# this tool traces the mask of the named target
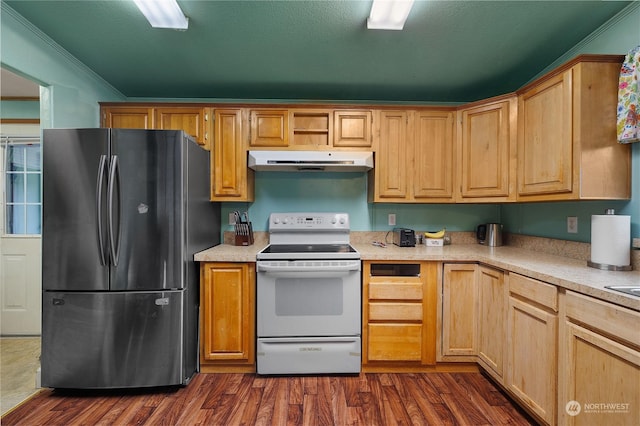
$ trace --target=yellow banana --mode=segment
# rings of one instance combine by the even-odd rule
[[[442,230],[435,232],[426,232],[424,233],[425,237],[433,239],[436,239],[443,238],[445,234],[446,230],[446,228],[443,228]]]

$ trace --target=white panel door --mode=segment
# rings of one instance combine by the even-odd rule
[[[8,125],[4,123],[1,129],[3,143],[0,152],[0,185],[2,189],[0,204],[0,335],[41,335],[41,241],[39,230],[40,193],[35,200],[34,192],[40,192],[40,171],[35,172],[34,161],[39,161],[39,154],[29,154],[22,160],[16,160],[14,164],[8,166],[7,155],[7,135],[18,136],[12,141],[30,145],[39,152],[39,139],[40,129],[39,125]],[[15,194],[15,189],[21,185],[11,184],[12,176],[19,182],[25,182],[25,187],[29,186],[30,195],[23,197]],[[8,175],[6,171],[22,167],[29,172],[20,176]],[[32,141],[20,136],[37,135]],[[18,202],[11,206],[11,200]]]

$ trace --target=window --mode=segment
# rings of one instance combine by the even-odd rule
[[[3,141],[3,152],[5,176],[5,233],[14,235],[35,234],[41,234],[41,212],[42,208],[41,193],[41,157],[39,140],[35,139],[27,141],[8,138]]]

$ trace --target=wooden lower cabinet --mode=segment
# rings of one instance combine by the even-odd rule
[[[200,351],[200,366],[202,372],[255,372],[255,263],[235,263],[207,262],[201,264],[201,306],[200,329],[201,336]]]
[[[560,304],[561,319],[559,336],[558,423],[564,425],[638,425],[640,421],[640,333],[637,328],[640,323],[640,313],[567,290]]]
[[[506,311],[507,295],[505,283],[505,275],[503,271],[498,270],[484,266],[478,266],[478,300],[479,312],[478,319],[479,329],[478,352],[478,362],[489,374],[499,381],[503,379],[505,334],[506,330]]]
[[[438,361],[454,362],[458,361],[467,362],[476,362],[478,352],[478,301],[476,280],[478,268],[478,264],[462,264],[452,263],[443,265],[442,288],[439,292],[440,296],[441,316],[440,314],[441,345]]]
[[[505,386],[525,407],[541,421],[547,424],[556,424],[557,378],[557,327],[558,293],[556,287],[518,274],[510,273],[508,281],[509,293],[506,344],[507,358],[505,372]]]
[[[394,366],[398,368],[417,368],[434,365],[436,360],[436,310],[437,264],[433,262],[384,262],[364,261],[363,269],[363,371],[374,371],[376,367],[385,366],[386,371],[393,371]],[[404,274],[410,270],[409,275]]]

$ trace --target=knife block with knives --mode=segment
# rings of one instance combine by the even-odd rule
[[[248,246],[254,244],[254,237],[253,233],[252,224],[249,220],[248,212],[241,213],[237,212],[234,212],[235,222],[234,228],[235,234],[235,246]]]

